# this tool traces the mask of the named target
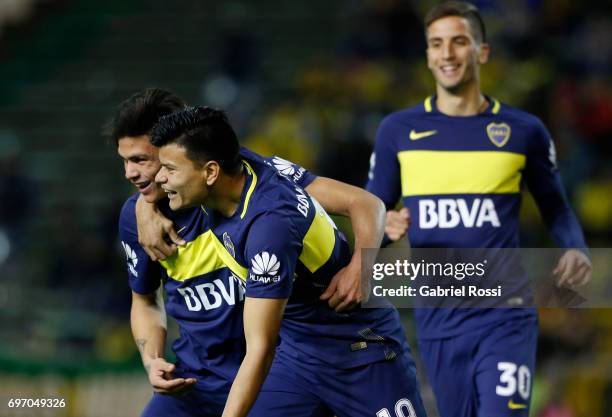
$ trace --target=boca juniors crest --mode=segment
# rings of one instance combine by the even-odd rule
[[[224,232],[223,235],[223,243],[225,247],[232,256],[233,257],[235,257],[235,251],[233,243],[230,238],[229,234],[226,232]]]
[[[509,125],[503,122],[499,123],[492,122],[488,124],[486,128],[487,134],[492,143],[496,146],[501,148],[507,143],[510,138],[511,133],[511,129]]]

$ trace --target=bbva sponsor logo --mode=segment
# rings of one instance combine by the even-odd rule
[[[489,198],[478,198],[474,199],[471,205],[463,198],[455,199],[443,198],[438,200],[428,199],[423,199],[419,201],[419,226],[421,229],[446,228],[454,228],[461,225],[466,228],[479,228],[488,225],[494,227],[500,227],[501,225],[495,207],[493,200]]]
[[[221,279],[216,279],[212,282],[208,282],[197,285],[192,288],[190,287],[177,288],[177,290],[184,298],[187,308],[191,311],[211,310],[216,309],[224,305],[233,305],[244,300],[245,288],[239,279],[232,274],[227,286]]]
[[[298,200],[297,207],[298,211],[305,217],[308,217],[308,212],[310,208],[309,198],[306,194],[301,188],[295,186],[297,202]]]

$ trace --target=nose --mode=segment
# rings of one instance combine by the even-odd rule
[[[127,161],[124,166],[125,172],[125,178],[129,180],[134,180],[138,178],[139,176],[139,172],[131,162]]]
[[[446,59],[452,59],[454,56],[454,50],[451,42],[443,44],[442,49],[443,58]]]
[[[167,182],[167,179],[163,166],[157,173],[155,177],[155,182],[159,184],[163,184]]]

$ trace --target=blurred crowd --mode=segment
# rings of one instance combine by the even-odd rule
[[[294,73],[287,89],[271,98],[265,94],[266,73],[263,69],[267,43],[253,27],[241,24],[240,13],[220,28],[214,70],[203,75],[198,102],[227,110],[243,144],[265,155],[276,154],[300,164],[319,174],[361,186],[365,184],[370,156],[378,124],[390,112],[418,104],[434,91],[434,83],[425,62],[425,42],[421,18],[433,1],[367,0],[344,0],[335,28],[338,35],[326,51],[309,55]],[[492,54],[491,61],[482,68],[483,92],[508,104],[536,114],[544,121],[556,142],[561,171],[570,199],[584,228],[589,246],[606,248],[612,245],[612,64],[612,10],[604,5],[590,6],[570,1],[540,0],[494,1],[475,1],[485,17]],[[10,131],[0,131],[2,143],[0,165],[0,266],[4,274],[28,272],[38,276],[38,281],[70,293],[70,306],[65,313],[49,317],[40,311],[40,317],[13,316],[5,317],[40,336],[32,341],[32,351],[53,355],[68,352],[94,351],[97,359],[119,361],[137,358],[127,326],[129,296],[115,234],[118,206],[96,225],[75,224],[72,206],[58,211],[54,245],[34,262],[28,258],[27,231],[36,216],[36,184],[22,170],[20,143]],[[541,417],[560,417],[612,415],[612,383],[612,315],[609,310],[574,310],[541,310],[541,333],[538,363],[540,377],[534,389],[535,408]],[[524,246],[535,247],[552,245],[534,205],[527,197],[522,218]],[[55,307],[66,303],[66,298],[40,299],[48,295],[11,293],[13,282],[0,280],[0,305],[8,312],[12,303],[36,302]],[[45,325],[54,325],[64,332],[59,345],[43,343]],[[97,317],[91,312],[103,312],[108,319],[100,327]],[[601,398],[587,404],[582,398]]]

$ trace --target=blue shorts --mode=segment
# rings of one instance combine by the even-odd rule
[[[501,323],[495,323],[474,331],[467,332],[458,336],[443,339],[419,340],[418,344],[428,378],[435,395],[440,417],[528,417],[532,382],[534,373],[538,326],[536,317],[510,319]]]
[[[170,416],[175,417],[220,417],[225,403],[212,405],[208,397],[194,390],[192,390],[180,396],[166,395],[155,393],[143,411],[140,417],[166,417]]]
[[[168,395],[155,393],[143,411],[140,417],[221,417],[229,392],[231,386],[231,382],[210,374],[205,375],[198,375],[186,372],[179,367],[178,365],[173,377],[194,377],[199,380],[194,387],[190,390],[181,395]]]
[[[271,369],[258,398],[248,417],[329,417],[333,416],[342,417],[422,417],[426,416],[419,392],[414,363],[409,353],[401,354],[393,360],[377,362],[350,369],[338,369],[331,366],[311,365],[298,362],[278,350]]]

